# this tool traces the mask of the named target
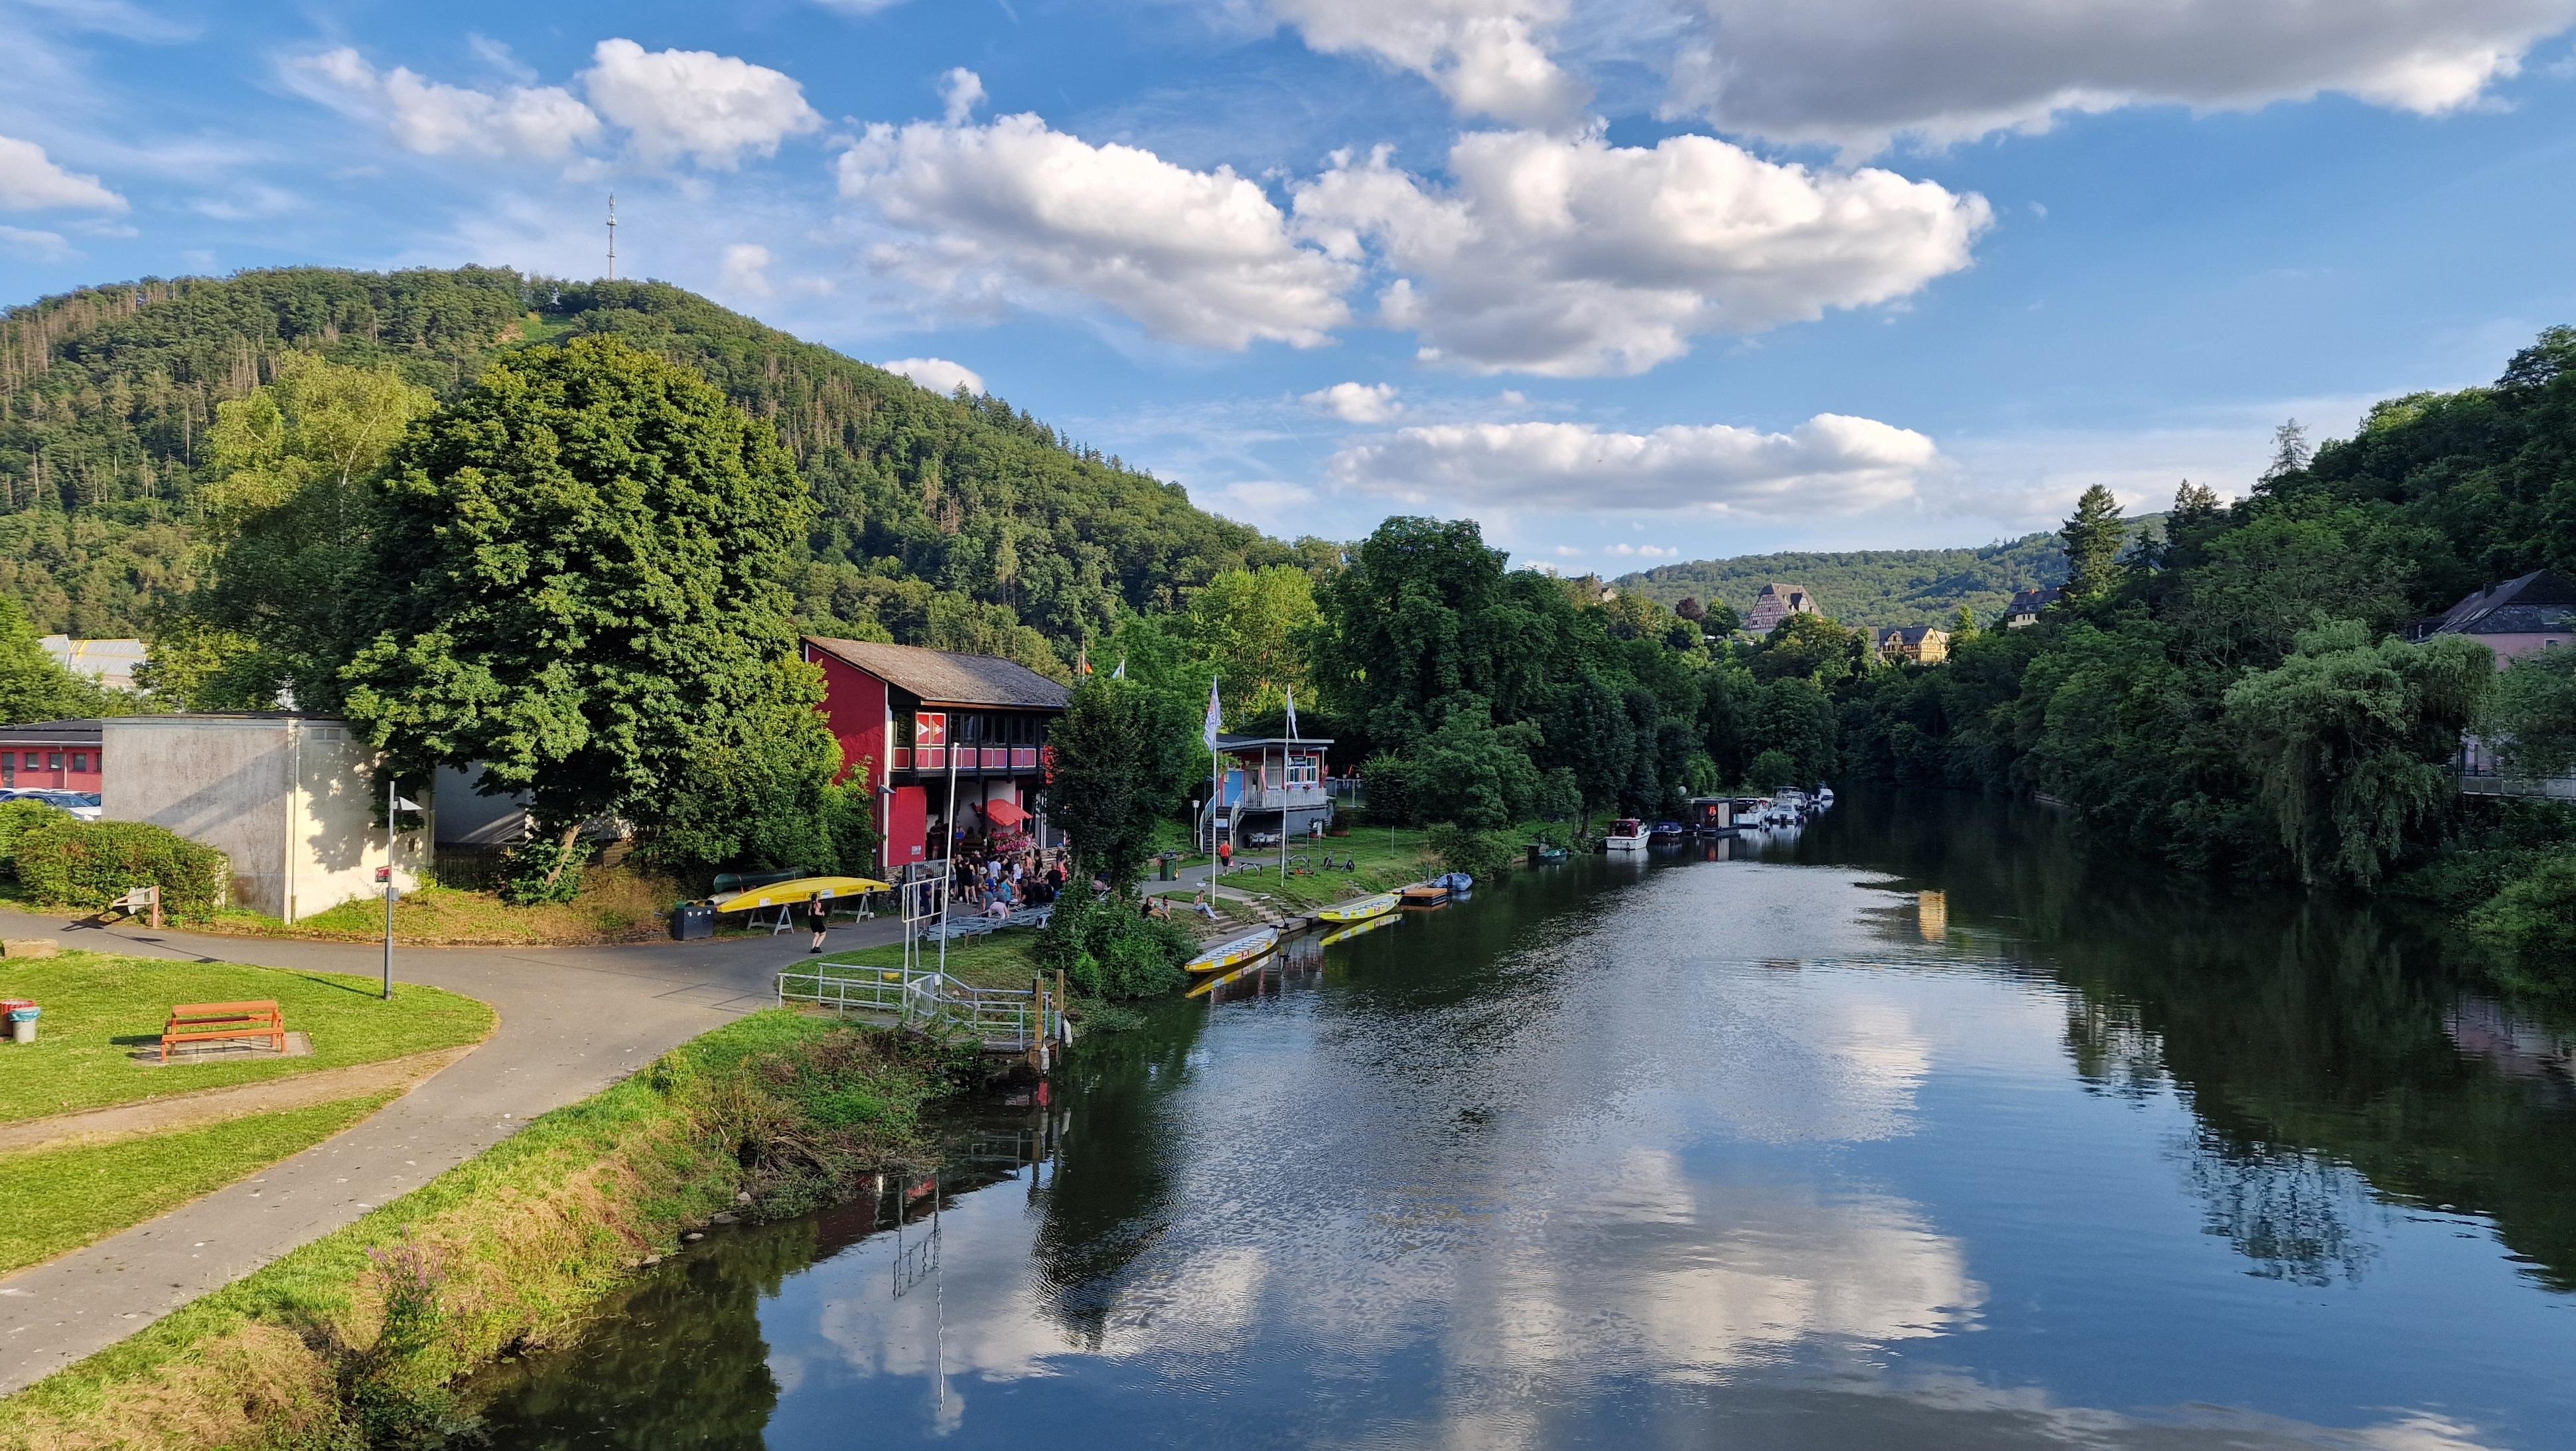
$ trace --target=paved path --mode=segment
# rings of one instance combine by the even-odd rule
[[[495,1144],[539,1114],[595,1093],[681,1042],[774,1001],[773,972],[805,957],[806,936],[796,935],[605,948],[430,948],[397,950],[395,978],[464,993],[495,1006],[501,1025],[485,1044],[362,1123],[255,1176],[75,1253],[0,1280],[0,1396],[106,1347],[182,1305],[257,1269]],[[382,960],[379,946],[198,935],[121,923],[100,928],[0,910],[0,937],[50,936],[71,947],[133,955],[373,974]],[[832,933],[835,951],[900,940],[900,921],[881,918]]]

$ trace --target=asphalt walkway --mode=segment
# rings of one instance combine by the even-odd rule
[[[597,1092],[683,1041],[775,1001],[774,971],[805,958],[805,934],[600,948],[397,948],[395,980],[445,988],[492,1004],[501,1020],[491,1039],[364,1122],[253,1177],[69,1255],[0,1279],[0,1396],[119,1341],[177,1308],[337,1228],[506,1138],[531,1118]],[[100,926],[0,910],[0,937],[53,937],[65,946],[131,955],[373,975],[381,965],[380,946],[202,935],[122,923]],[[832,932],[835,951],[901,940],[900,921],[882,917]]]

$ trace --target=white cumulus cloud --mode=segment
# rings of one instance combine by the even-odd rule
[[[2515,74],[2532,45],[2576,23],[2574,0],[1928,0],[1688,0],[1708,24],[1676,65],[1671,104],[1735,131],[1783,142],[1827,143],[1864,155],[1906,136],[1939,146],[2001,130],[2045,128],[2057,116],[2147,103],[2242,109],[2336,92],[2405,111],[2436,115],[2476,103],[2494,81]]]
[[[286,76],[300,91],[345,113],[381,123],[403,149],[426,155],[527,156],[547,159],[560,158],[597,139],[603,130],[598,116],[566,89],[550,86],[515,86],[497,94],[434,82],[402,66],[381,72],[352,48],[344,47],[287,61]]]
[[[1447,186],[1429,185],[1395,168],[1383,148],[1363,160],[1341,153],[1326,173],[1296,189],[1297,230],[1335,258],[1355,264],[1373,257],[1397,277],[1379,296],[1382,319],[1420,334],[1422,358],[1486,372],[1519,371],[1552,376],[1632,375],[1684,354],[1699,333],[1745,333],[1902,298],[1965,266],[1993,214],[1986,199],[1874,168],[1840,172],[1766,161],[1724,141],[1696,134],[1671,137],[1650,148],[1614,146],[1598,134],[1564,137],[1521,131],[1466,134],[1451,148]]]
[[[1605,555],[1624,558],[1666,558],[1677,557],[1680,552],[1677,548],[1651,545],[1634,545],[1622,543],[1608,546],[1602,551]]]
[[[67,260],[76,254],[62,234],[52,231],[0,225],[0,248],[16,255],[38,262],[57,262]]]
[[[1405,428],[1389,440],[1345,447],[1328,462],[1328,473],[1340,485],[1375,493],[1547,511],[1692,511],[1732,517],[1786,519],[1857,513],[1910,499],[1922,479],[1944,465],[1930,437],[1873,420],[1822,413],[1784,433],[1724,426],[1669,426],[1644,434],[1602,431],[1591,425],[1556,422],[1457,424]]]
[[[1428,78],[1460,113],[1489,116],[1521,125],[1549,126],[1575,119],[1588,99],[1586,89],[1549,57],[1545,42],[1552,27],[1566,17],[1567,0],[1268,0],[1271,14],[1296,28],[1310,47],[1327,53],[1367,53]]]
[[[1035,115],[1013,115],[981,125],[874,125],[838,162],[841,194],[868,205],[903,238],[873,248],[871,262],[952,301],[991,308],[1027,302],[1033,293],[1079,294],[1112,307],[1160,337],[1201,346],[1238,350],[1263,339],[1303,346],[1322,345],[1349,314],[1342,296],[1356,269],[1295,243],[1282,212],[1257,185],[1226,168],[1194,172],[1137,147],[1092,144],[1051,129]]]
[[[96,177],[70,172],[51,161],[41,145],[0,135],[0,210],[23,211],[51,209],[75,209],[123,212],[129,204]]]
[[[950,69],[941,78],[939,87],[946,123],[952,127],[965,123],[986,99],[987,93],[979,74],[962,67]]]
[[[629,39],[608,39],[594,47],[594,66],[581,75],[587,95],[603,117],[632,131],[635,148],[647,160],[661,161],[687,155],[706,167],[730,170],[748,153],[771,156],[785,138],[819,129],[822,119],[804,99],[798,82],[780,71],[710,52],[672,49],[650,53]]]
[[[961,385],[977,396],[988,393],[985,379],[978,373],[958,363],[938,358],[906,358],[879,363],[878,367],[909,379],[919,386],[944,396],[951,394]]]
[[[1402,409],[1397,400],[1399,391],[1394,385],[1345,382],[1302,395],[1300,401],[1312,408],[1350,423],[1371,424],[1386,422]]]
[[[768,249],[757,244],[739,243],[727,246],[723,255],[720,272],[721,285],[727,290],[760,297],[770,296],[773,290],[766,271],[774,259]]]

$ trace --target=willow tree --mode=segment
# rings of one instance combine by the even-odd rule
[[[550,882],[572,858],[582,823],[603,814],[651,824],[682,817],[703,830],[703,814],[682,809],[703,785],[729,799],[734,814],[803,809],[828,775],[834,751],[817,713],[819,675],[798,661],[785,581],[810,520],[807,494],[771,429],[748,418],[694,371],[610,338],[520,352],[496,363],[460,398],[413,429],[395,453],[380,503],[366,643],[346,670],[347,713],[410,772],[435,763],[482,763],[491,787],[530,792],[536,816],[558,843]],[[708,760],[727,763],[720,783],[698,780]]]

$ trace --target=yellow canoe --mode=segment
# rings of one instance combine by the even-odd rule
[[[1399,895],[1389,892],[1341,902],[1319,910],[1314,914],[1318,921],[1347,924],[1367,921],[1397,911],[1401,901]]]
[[[1336,931],[1322,938],[1318,944],[1319,947],[1327,947],[1366,933],[1397,924],[1399,917],[1390,909],[1388,913]]]
[[[1279,940],[1276,928],[1265,927],[1250,934],[1213,947],[1186,963],[1185,970],[1194,975],[1220,972],[1250,961],[1273,950]]]
[[[1260,971],[1263,965],[1256,960],[1228,971],[1208,976],[1189,989],[1185,996],[1189,998],[1200,998]]]
[[[716,903],[714,910],[720,914],[799,904],[820,898],[828,899],[861,895],[865,892],[891,890],[891,883],[870,879],[834,876],[795,879],[750,890]]]

